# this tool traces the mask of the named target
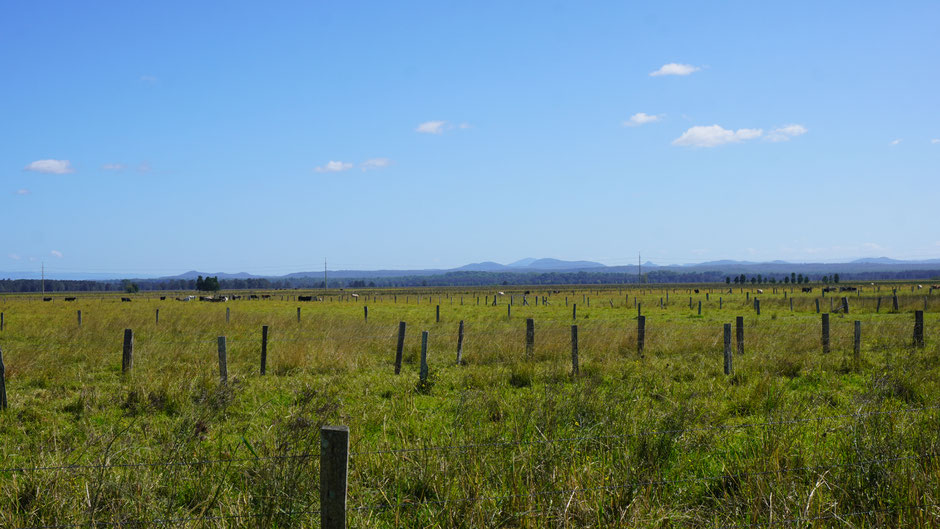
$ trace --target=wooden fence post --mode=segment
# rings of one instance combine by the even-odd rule
[[[895,312],[899,311],[898,297],[896,293],[894,293],[893,296],[893,309]]]
[[[698,303],[698,315],[701,315],[702,303],[700,300]]]
[[[297,306],[296,313],[297,322],[300,323],[301,319],[301,308]]]
[[[645,345],[645,325],[646,317],[641,315],[637,319],[637,345],[638,353],[642,355]]]
[[[829,313],[822,313],[822,342],[823,354],[828,354],[830,351],[830,336],[829,332],[830,328],[829,323]]]
[[[819,298],[817,298],[815,299],[815,303],[816,313],[819,314],[820,312],[820,307]]]
[[[368,306],[366,305],[365,304],[363,308],[364,310],[364,321],[367,322],[368,320]]]
[[[421,384],[424,385],[427,380],[429,372],[428,361],[428,331],[422,331],[420,366],[420,371],[419,375]]]
[[[724,374],[729,376],[732,372],[732,350],[731,339],[732,327],[730,323],[728,323],[723,325],[724,341]]]
[[[266,374],[267,346],[268,342],[268,335],[269,327],[265,324],[262,328],[261,357],[260,362],[260,373],[262,376]]]
[[[227,381],[227,367],[226,344],[226,336],[219,336],[217,340],[218,352],[220,382],[224,385]]]
[[[743,316],[737,316],[735,322],[735,327],[737,347],[737,351],[739,355],[744,355],[744,320]]]
[[[230,307],[226,307],[225,319],[226,323],[230,323]]]
[[[572,372],[572,376],[577,376],[579,373],[578,342],[578,327],[575,323],[575,325],[571,325],[571,350]]]
[[[155,324],[159,325],[159,309],[155,309]]]
[[[400,374],[401,367],[402,363],[404,342],[405,338],[406,324],[404,321],[400,321],[399,328],[396,352],[395,363],[395,368],[394,372],[396,375]]]
[[[4,315],[1,311],[0,313],[0,331],[3,331],[4,327]]]
[[[792,312],[793,310],[793,297],[789,298],[790,311]]]
[[[575,303],[571,305],[573,306],[572,310],[572,319],[575,320],[576,320],[577,316],[576,317],[577,311],[577,304]]]
[[[877,299],[876,313],[880,312],[880,308],[882,300],[883,299],[879,296]]]
[[[847,297],[842,297],[842,309],[844,314],[849,314],[849,303]]]
[[[438,305],[436,305],[436,322],[439,323],[440,321],[440,306]]]
[[[349,446],[349,431],[347,426],[322,426],[321,430],[320,457],[320,528],[325,529],[346,529],[347,483]]]
[[[854,366],[857,371],[860,367],[860,354],[861,332],[861,321],[856,320],[854,323],[853,355],[854,359]]]
[[[0,348],[0,410],[6,410],[8,405],[5,384],[5,366],[3,362],[2,348]]]
[[[81,327],[82,325],[82,314],[81,310],[78,310],[77,313],[77,323],[78,327]]]
[[[534,348],[534,339],[535,333],[534,326],[534,322],[533,318],[526,318],[526,356],[531,358]]]
[[[460,365],[462,361],[462,349],[464,337],[464,321],[460,319],[458,330],[457,354],[456,363],[458,365]]]
[[[134,341],[132,329],[125,329],[124,332],[123,351],[122,356],[122,373],[126,374],[133,368],[133,353]]]
[[[760,299],[759,299],[755,297],[754,302],[755,309],[758,316],[761,314],[760,303]]]
[[[507,307],[507,319],[511,319],[511,312],[512,304],[508,304]]]
[[[915,312],[914,339],[914,346],[920,348],[924,348],[924,312],[919,310]]]

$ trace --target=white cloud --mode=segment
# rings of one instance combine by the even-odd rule
[[[16,192],[17,195],[26,195],[30,194],[30,191],[28,189],[22,188],[23,189],[18,189]]]
[[[117,171],[122,170],[126,168],[126,165],[119,163],[107,163],[103,165],[102,164],[102,169],[105,170]]]
[[[693,65],[673,63],[667,63],[657,70],[648,74],[651,76],[657,76],[674,75],[685,76],[697,71],[701,70],[701,68]]]
[[[931,143],[934,144],[940,144],[940,139],[931,139]]]
[[[316,172],[324,173],[345,171],[351,169],[353,166],[353,164],[348,162],[334,161],[330,161],[326,164],[315,168]]]
[[[717,124],[710,126],[695,126],[690,128],[686,131],[678,138],[672,142],[673,145],[680,146],[705,147],[713,147],[729,143],[735,143],[760,137],[763,133],[762,129],[739,129],[736,131],[725,129]]]
[[[24,170],[50,174],[65,174],[74,172],[69,160],[45,159],[43,160],[38,160],[31,163],[24,168]]]
[[[766,137],[768,141],[776,142],[787,141],[794,137],[805,134],[808,130],[804,126],[797,124],[792,124],[779,127],[769,131]]]
[[[17,254],[13,253],[9,254],[8,253],[8,257],[13,260],[20,260],[21,258],[21,256]]]
[[[890,145],[894,146],[900,144],[902,141],[902,139],[898,138],[900,139],[896,139],[890,142]]]
[[[629,121],[625,121],[623,125],[632,127],[639,126],[644,124],[656,122],[662,119],[663,115],[650,115],[640,112],[633,115],[629,118]]]
[[[60,258],[64,257],[63,256],[63,253],[57,250],[51,250],[50,253],[53,257]]]
[[[458,128],[463,129],[469,129],[473,127],[468,123],[464,122],[459,125]]]
[[[447,121],[428,121],[423,123],[422,123],[416,128],[416,132],[430,134],[442,134],[447,126]]]
[[[360,164],[360,168],[364,171],[374,169],[378,169],[387,167],[391,164],[391,160],[387,158],[373,158],[365,161]]]

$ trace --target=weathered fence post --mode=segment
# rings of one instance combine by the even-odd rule
[[[364,310],[364,321],[367,322],[368,320],[368,306],[366,305],[365,304],[363,308]]]
[[[511,312],[512,304],[508,304],[507,307],[507,319],[511,319]]]
[[[842,297],[842,309],[844,314],[849,314],[849,303],[847,297]]]
[[[731,343],[732,337],[732,327],[730,323],[723,324],[724,342],[724,374],[729,376],[732,372],[732,347]]]
[[[439,323],[440,321],[440,306],[438,305],[436,305],[436,322]]]
[[[262,328],[261,356],[260,363],[260,374],[265,376],[266,372],[267,349],[268,339],[268,335],[269,327],[265,324]]]
[[[230,307],[226,307],[225,318],[226,323],[230,323]]]
[[[701,315],[702,306],[702,302],[700,300],[698,303],[698,315]]]
[[[893,296],[893,311],[897,312],[898,311],[899,311],[898,297],[896,293],[894,293]]]
[[[915,312],[914,339],[914,346],[920,348],[924,348],[924,312],[919,310]]]
[[[760,303],[760,299],[756,298],[754,299],[754,303],[756,314],[759,316],[761,314]]]
[[[422,331],[420,366],[419,378],[422,385],[426,384],[429,372],[428,361],[428,331]]]
[[[646,317],[641,315],[637,319],[637,345],[638,353],[642,355],[645,345],[645,325]]]
[[[815,303],[816,313],[819,314],[820,312],[820,307],[819,298],[817,298],[815,299]]]
[[[823,313],[821,317],[822,319],[822,342],[823,354],[828,354],[830,350],[829,317],[829,313]]]
[[[793,297],[789,298],[790,311],[792,312],[793,310]]]
[[[526,356],[531,357],[534,347],[534,338],[535,334],[534,325],[534,320],[531,318],[526,318]]]
[[[575,325],[571,325],[571,351],[572,371],[572,375],[576,377],[579,373],[578,344],[578,327],[575,323]]]
[[[458,330],[457,354],[456,363],[458,365],[460,365],[462,361],[462,349],[464,337],[464,321],[460,319]]]
[[[577,316],[577,304],[575,303],[573,304],[572,305],[572,319],[575,320],[576,320]]]
[[[2,348],[0,348],[0,410],[6,410],[8,405],[5,384],[5,366],[3,362]]]
[[[642,303],[638,303],[636,309],[637,307],[637,311],[638,317],[642,315]]]
[[[78,327],[81,327],[82,325],[82,314],[81,310],[78,310],[77,313],[77,323]]]
[[[122,373],[126,374],[133,368],[133,353],[134,341],[132,329],[124,329],[124,336],[122,358]]]
[[[744,355],[744,320],[743,316],[737,316],[735,322],[735,330],[737,346],[737,351],[739,355]]]
[[[349,431],[347,426],[322,426],[321,430],[320,457],[320,528],[325,529],[346,529],[347,482],[349,447]]]
[[[860,354],[861,332],[861,321],[856,320],[854,323],[853,355],[855,369],[858,370],[860,367]]]
[[[402,363],[403,353],[403,349],[405,337],[406,326],[406,322],[400,320],[396,352],[395,363],[395,368],[394,372],[396,375],[400,374],[401,367]]]
[[[879,296],[877,299],[876,313],[880,312],[880,308],[882,300],[883,299]]]
[[[226,336],[219,336],[217,340],[218,352],[220,382],[224,385],[227,381],[227,367],[226,344]]]
[[[296,313],[297,322],[300,323],[301,319],[301,308],[297,306]]]
[[[3,331],[4,327],[4,315],[1,311],[0,313],[0,331]]]
[[[159,324],[159,309],[155,309],[155,324]]]

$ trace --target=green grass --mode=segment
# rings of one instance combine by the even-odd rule
[[[417,304],[415,291],[361,291],[359,300],[340,299],[341,292],[328,293],[325,302],[301,303],[280,299],[207,303],[160,301],[151,293],[122,304],[118,297],[77,294],[76,302],[41,302],[37,296],[2,296],[5,328],[0,334],[10,408],[0,414],[0,467],[34,469],[0,473],[0,527],[151,520],[178,527],[292,527],[318,525],[319,427],[339,423],[350,427],[349,516],[351,527],[716,527],[807,519],[802,526],[908,527],[940,525],[937,508],[911,509],[938,503],[940,462],[940,357],[937,295],[928,299],[926,348],[912,349],[913,311],[923,309],[923,294],[901,287],[900,310],[892,313],[889,285],[849,296],[850,315],[831,315],[832,353],[823,356],[814,294],[794,293],[794,312],[782,293],[765,288],[758,317],[745,293],[715,286],[693,295],[684,287],[669,287],[669,303],[661,309],[662,289],[533,289],[533,294],[550,295],[551,305],[523,306],[521,292],[515,292],[511,319],[507,317],[508,289],[496,307],[482,305],[498,289],[425,291]],[[745,355],[735,355],[733,376],[722,374],[722,324],[745,316]],[[571,305],[578,304],[580,376],[571,376],[570,343]],[[429,330],[430,384],[418,385],[420,331]],[[134,370],[125,377],[120,372],[124,328],[135,330]],[[408,322],[402,374],[393,375],[398,321]],[[227,336],[228,385],[219,382],[215,337]],[[636,354],[636,294],[647,320],[645,354]],[[261,325],[269,325],[268,376],[258,375]],[[857,370],[852,357],[853,321],[862,321],[862,352]],[[525,355],[525,321],[535,319],[535,347],[531,358]],[[464,320],[463,365],[455,365],[458,321]],[[76,326],[76,310],[83,311],[83,327]],[[435,305],[441,305],[441,323],[435,321]]]

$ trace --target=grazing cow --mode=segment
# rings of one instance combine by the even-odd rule
[[[759,294],[763,294],[763,290],[761,289],[757,289],[757,293]]]
[[[76,299],[76,297],[66,297],[65,296],[64,301],[68,302],[77,300]]]
[[[699,294],[699,289],[695,289],[694,292],[695,294]]]
[[[822,290],[823,293],[833,292],[837,290],[835,287],[824,287]]]
[[[917,284],[917,289],[919,290],[923,288],[923,286],[919,284],[918,286]]]
[[[839,290],[841,292],[850,292],[855,291],[858,289],[855,287],[850,286],[846,286],[844,287],[840,287]]]
[[[242,298],[242,296],[240,295],[232,295],[230,299],[233,300],[238,300]]]
[[[131,302],[131,298],[126,297],[122,297],[121,300],[121,302]]]
[[[255,300],[259,299],[259,296],[257,295],[252,295],[254,294],[250,295],[249,296],[249,300]]]
[[[529,289],[528,291],[527,289],[524,293],[524,295],[529,295],[530,293]]]
[[[502,291],[500,291],[499,290],[498,295],[504,295],[506,294]]]
[[[166,296],[160,296],[160,300],[163,301],[167,300],[166,299]]]
[[[47,302],[52,301],[52,297],[44,297],[43,300],[45,302]]]
[[[261,298],[264,299],[270,299],[271,297],[271,295],[262,295]]]
[[[302,296],[297,296],[297,300],[303,302],[308,302],[313,300],[313,296],[304,296],[300,295]]]
[[[803,287],[802,290],[803,293],[811,293],[813,289],[811,288],[813,287]]]
[[[359,294],[355,293],[352,293],[351,296],[355,298],[359,298]]]

